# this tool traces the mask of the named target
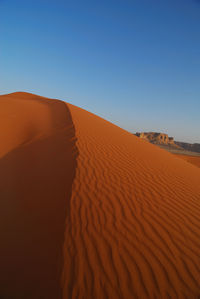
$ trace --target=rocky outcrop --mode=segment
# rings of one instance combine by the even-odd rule
[[[179,146],[175,144],[174,139],[173,137],[169,137],[167,134],[154,132],[140,132],[142,133],[137,132],[135,135],[150,142],[154,144],[163,145],[168,145],[176,147],[178,147]]]

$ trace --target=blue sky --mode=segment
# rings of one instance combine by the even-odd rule
[[[200,0],[103,0],[99,1],[59,0],[0,0],[0,94],[18,91],[26,91],[49,97],[62,99],[99,115],[132,132],[139,131],[156,131],[165,132],[179,140],[194,142],[200,142]]]

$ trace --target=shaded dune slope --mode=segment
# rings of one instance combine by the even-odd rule
[[[65,103],[23,93],[16,93],[0,97],[0,137],[1,141],[0,148],[0,237],[1,241],[0,252],[0,298],[8,299],[19,298],[62,298],[62,293],[60,280],[63,262],[63,254],[62,249],[64,240],[65,220],[69,208],[72,183],[75,174],[77,150],[75,144],[75,132],[70,113]]]
[[[63,298],[186,298],[197,298],[200,294],[200,286],[199,282],[200,270],[200,170],[194,166],[153,145],[149,144],[114,125],[94,115],[79,108],[69,105],[76,132],[79,155],[77,159],[77,168],[72,190],[70,215],[66,220],[66,226],[64,250],[63,285]]]

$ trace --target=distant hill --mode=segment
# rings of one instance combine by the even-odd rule
[[[181,142],[175,141],[175,144],[184,149],[188,151],[190,151],[200,153],[200,144],[196,143],[192,144],[191,143]]]

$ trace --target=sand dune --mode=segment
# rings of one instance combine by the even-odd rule
[[[144,141],[95,115],[69,104],[21,93],[0,97],[0,134],[5,141],[0,149],[1,235],[2,245],[0,249],[1,279],[0,291],[3,298],[121,298],[198,298],[200,292],[200,169],[161,149]]]
[[[196,156],[182,155],[178,155],[176,156],[196,166],[200,168],[200,156]]]

